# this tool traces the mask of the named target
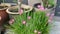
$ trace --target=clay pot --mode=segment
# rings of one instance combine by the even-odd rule
[[[0,9],[0,26],[4,24],[9,20],[9,16],[7,12],[6,13],[6,8],[2,8],[4,9]]]
[[[13,15],[19,14],[18,11],[18,4],[17,6],[9,7],[6,11],[8,14]],[[24,11],[25,8],[25,12],[28,12],[32,10],[34,8],[27,5],[22,4],[21,7]]]

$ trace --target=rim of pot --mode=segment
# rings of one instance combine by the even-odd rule
[[[1,8],[0,9],[0,10],[4,10],[8,8],[9,6],[4,5],[6,6],[0,5],[0,7],[3,7]]]
[[[14,6],[9,8],[5,11],[9,14],[20,14],[17,12],[10,12],[9,9],[14,8],[18,8],[18,6]],[[30,7],[29,6],[30,10],[24,12],[28,12],[32,10],[33,8],[34,7]]]
[[[4,10],[8,8],[7,7],[5,8],[0,9],[0,10]]]

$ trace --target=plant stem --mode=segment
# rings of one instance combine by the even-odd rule
[[[21,2],[22,1],[18,0],[18,11],[20,11],[21,7]]]
[[[4,2],[4,0],[3,0],[3,4]],[[5,3],[4,6],[5,8]]]

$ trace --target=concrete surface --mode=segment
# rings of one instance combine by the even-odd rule
[[[60,17],[54,17],[54,19],[52,23],[51,24],[50,33],[48,34],[60,34]]]

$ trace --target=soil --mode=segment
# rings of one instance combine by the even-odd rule
[[[6,7],[9,7],[7,6],[0,6],[0,9],[2,9]]]
[[[11,12],[18,12],[18,9],[10,9],[12,10],[8,10]],[[20,8],[24,10],[25,11],[27,11],[31,8],[28,9]]]
[[[10,9],[12,10],[8,10],[11,12],[18,12],[18,9]]]

